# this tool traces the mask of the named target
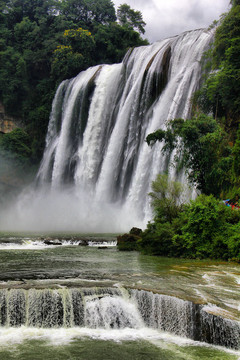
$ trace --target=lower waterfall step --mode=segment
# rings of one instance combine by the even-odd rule
[[[235,349],[240,349],[240,323],[238,322],[207,313],[204,309],[203,305],[199,305],[173,297],[140,290],[130,290],[114,288],[65,288],[61,289],[32,289],[28,290],[20,289],[0,290],[0,326],[15,327],[24,325],[30,327],[54,328],[67,327],[84,327],[88,328],[121,329],[127,328],[140,329],[146,327],[157,329],[187,338]]]

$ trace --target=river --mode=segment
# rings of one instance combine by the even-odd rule
[[[116,235],[97,234],[91,235],[76,235],[70,234],[58,236],[2,234],[0,241],[0,324],[0,358],[5,360],[12,359],[72,359],[176,359],[220,359],[240,359],[240,351],[235,348],[239,345],[240,292],[240,266],[234,263],[166,258],[142,255],[136,252],[119,252],[115,245]],[[191,339],[188,317],[193,308],[193,304],[199,304],[203,312],[224,320],[227,324],[234,324],[233,340],[229,341],[229,347],[221,346]],[[81,299],[84,308],[82,316],[76,308],[76,299]],[[89,243],[89,246],[79,246],[83,243]],[[160,314],[157,320],[154,311]],[[217,343],[220,335],[216,335]]]

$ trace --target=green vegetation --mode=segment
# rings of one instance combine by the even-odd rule
[[[96,1],[84,0],[0,0],[0,29],[1,33],[0,48],[0,100],[3,104],[8,115],[22,119],[25,132],[29,138],[28,147],[28,159],[33,163],[38,163],[42,156],[52,100],[57,87],[63,79],[75,76],[81,71],[91,66],[102,63],[113,63],[121,61],[129,47],[148,44],[135,29],[143,33],[145,24],[142,19],[141,14],[128,7],[125,20],[117,22],[117,18],[113,2],[109,0],[100,0]],[[15,155],[20,157],[26,139],[24,139],[19,149],[17,146],[11,148]]]
[[[224,127],[231,133],[234,140],[234,133],[238,127],[240,115],[240,30],[240,6],[239,1],[232,1],[233,5],[231,9],[228,13],[223,15],[219,25],[216,30],[215,40],[212,48],[208,54],[208,62],[207,66],[210,71],[204,84],[197,95],[197,100],[199,108],[206,113],[211,112],[215,118],[220,118],[224,117]]]
[[[30,144],[31,142],[30,138],[27,133],[23,130],[19,128],[17,128],[10,133],[4,134],[6,135],[0,137],[0,146],[1,152],[3,152],[8,155],[6,156],[12,157],[14,156],[16,160],[20,163],[24,164],[25,162],[29,160],[29,157],[31,153]]]
[[[176,229],[176,220],[182,209],[181,197],[183,191],[183,187],[179,182],[169,181],[167,174],[158,175],[156,180],[152,184],[152,191],[150,194],[152,201],[154,216],[154,223],[149,223],[147,228],[143,233],[141,237],[140,248],[146,253],[150,253],[154,255],[161,255],[165,256],[170,255],[177,255],[173,246],[172,239]]]
[[[148,224],[147,229],[141,234],[141,241],[138,242],[141,250],[145,253],[154,255],[196,258],[220,258],[226,260],[230,260],[240,261],[240,210],[233,210],[222,202],[218,200],[212,195],[201,195],[195,200],[187,204],[181,203],[181,199],[183,188],[178,182],[168,181],[167,175],[158,175],[157,180],[153,182],[152,187],[153,191],[151,194],[154,213],[154,220]]]
[[[181,204],[178,197],[173,199],[170,188],[174,185],[168,180],[166,175],[160,175],[153,184],[153,191],[150,195],[153,199],[152,204],[154,212],[154,218],[142,235],[141,248],[143,252],[158,255],[177,256],[195,258],[220,258],[226,260],[232,259],[240,262],[240,208],[232,209],[225,205],[221,199],[231,199],[233,203],[237,203],[240,193],[240,45],[240,4],[237,0],[232,2],[232,7],[229,13],[223,15],[216,30],[215,40],[211,49],[206,55],[208,60],[206,64],[206,76],[200,89],[195,95],[193,102],[195,112],[190,120],[176,119],[169,121],[165,130],[160,129],[147,136],[146,141],[152,147],[156,141],[163,141],[163,152],[168,153],[177,149],[174,161],[177,170],[185,169],[189,181],[202,194],[188,204]],[[173,216],[169,217],[168,206],[169,201],[174,209]],[[159,183],[164,184],[163,191],[159,189]]]
[[[185,168],[190,182],[199,190],[203,193],[208,195],[212,194],[218,197],[223,193],[225,193],[235,184],[236,175],[233,164],[239,156],[237,150],[234,154],[233,148],[229,144],[229,136],[216,120],[209,116],[202,114],[194,118],[185,120],[181,119],[176,119],[168,123],[166,130],[158,130],[154,133],[148,135],[146,140],[149,145],[153,145],[157,141],[164,141],[163,152],[170,152],[176,147],[178,151],[175,157],[175,161],[179,170]]]
[[[34,165],[31,160],[31,139],[27,133],[22,129],[18,128],[9,133],[4,135],[0,133],[0,164],[1,162],[0,170],[0,204],[4,199],[10,192],[12,197],[14,197],[19,189],[20,189],[30,181],[31,181],[33,177],[36,170]]]
[[[139,244],[141,240],[141,238],[142,230],[138,228],[135,227],[130,230],[129,234],[125,234],[117,236],[117,245],[119,250],[122,251],[134,251],[139,250]]]
[[[129,27],[129,26],[137,30],[141,33],[144,34],[145,32],[144,26],[147,24],[143,21],[142,15],[140,11],[136,11],[130,8],[130,6],[126,4],[121,4],[118,9],[117,14],[120,24]]]

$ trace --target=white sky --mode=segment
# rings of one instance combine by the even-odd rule
[[[185,31],[190,30],[207,27],[215,20],[218,20],[221,14],[229,10],[229,4],[230,0],[112,0],[116,7],[124,3],[129,4],[133,9],[142,11],[143,19],[147,24],[145,28],[146,33],[142,36],[152,42],[175,35],[177,35]]]

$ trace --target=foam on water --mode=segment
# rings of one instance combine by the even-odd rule
[[[128,328],[122,329],[105,329],[101,328],[95,329],[74,327],[74,328],[47,329],[39,328],[32,328],[23,326],[18,328],[0,328],[0,348],[8,348],[22,343],[28,340],[35,340],[47,342],[51,346],[62,346],[71,344],[75,340],[89,338],[95,340],[111,341],[115,342],[132,341],[147,341],[161,348],[166,344],[174,344],[181,347],[187,347],[192,346],[216,349],[240,358],[240,351],[237,351],[221,347],[195,341],[185,338],[157,330],[144,327],[140,329],[132,329]]]
[[[23,240],[23,242],[18,242],[20,243],[15,242],[11,243],[11,242],[0,243],[0,250],[43,250],[50,247],[55,247],[52,245],[47,245],[42,241],[27,240]]]
[[[50,248],[72,246],[78,246],[81,241],[74,241],[62,240],[60,241],[57,239],[52,241],[52,244],[45,244],[44,241],[36,240],[25,239],[21,242],[0,242],[0,251],[3,250],[45,250]],[[116,241],[94,241],[90,240],[89,242],[88,240],[88,246],[93,247],[115,247],[116,245]],[[59,246],[58,244],[54,244],[54,242],[58,243],[59,242]]]

